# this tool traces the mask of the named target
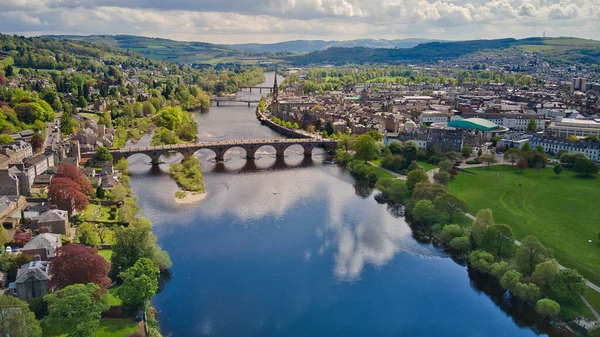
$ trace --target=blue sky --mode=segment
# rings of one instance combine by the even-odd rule
[[[600,26],[600,0],[378,0],[132,0],[0,0],[0,32],[28,35],[55,34],[129,34],[185,40],[219,43],[274,42],[297,39],[346,40],[360,38],[430,38],[456,40],[488,38],[541,36],[544,30],[547,36],[572,36],[598,39]]]

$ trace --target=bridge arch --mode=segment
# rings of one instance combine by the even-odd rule
[[[269,154],[267,155],[277,154],[277,149],[274,145],[266,144],[264,145],[258,145],[254,151],[255,151],[255,154]]]
[[[248,152],[249,152],[245,147],[238,145],[227,147],[223,153],[223,157],[225,157],[225,155],[231,156],[235,156],[236,152],[240,152],[239,150],[241,149],[243,153],[243,157],[246,158],[248,157]],[[252,157],[254,154],[255,153],[252,153]],[[247,158],[250,159],[255,159],[253,158]]]

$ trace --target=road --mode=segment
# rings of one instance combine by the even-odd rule
[[[55,144],[61,141],[60,127],[60,116],[57,115],[54,121],[50,122],[47,123],[47,126],[45,132],[45,146],[50,146]],[[57,126],[56,133],[54,127]]]

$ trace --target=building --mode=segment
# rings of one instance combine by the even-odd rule
[[[21,251],[25,254],[32,256],[39,255],[41,259],[46,261],[51,259],[55,257],[57,248],[61,247],[62,243],[60,234],[43,233],[34,237],[23,247]]]
[[[531,141],[531,146],[536,147],[539,145],[543,147],[545,152],[549,154],[556,154],[561,151],[565,151],[569,153],[580,152],[586,155],[595,162],[600,163],[600,143],[591,142],[575,141],[564,139],[559,139],[542,135],[534,135]]]
[[[19,179],[14,169],[4,169],[0,171],[0,196],[15,195],[20,195]]]
[[[586,85],[587,87],[586,79],[584,78],[573,78],[571,81],[571,91],[586,91]]]
[[[19,163],[23,162],[23,160],[32,156],[33,152],[31,145],[29,143],[22,141],[18,141],[10,145],[6,145],[0,148],[0,169],[7,169],[10,164]]]
[[[31,222],[29,226],[31,230],[37,230],[42,233],[49,233],[67,235],[69,230],[68,217],[68,212],[63,210],[51,209],[46,212],[36,217],[31,218]]]
[[[422,125],[423,124],[430,125],[434,123],[439,123],[448,122],[451,116],[447,113],[442,112],[433,110],[434,111],[430,110],[431,111],[425,111],[420,114],[418,118],[418,122]]]
[[[500,126],[488,120],[480,118],[468,118],[466,119],[455,119],[448,123],[447,126],[452,129],[457,129],[472,130],[476,132],[482,132],[488,140],[494,137],[506,135],[508,128]]]
[[[453,120],[460,119],[478,118],[487,120],[501,127],[504,127],[513,130],[523,131],[527,130],[528,126],[530,120],[534,120],[538,130],[544,130],[546,126],[544,114],[506,113],[463,113],[462,116],[456,116],[452,117]]]
[[[49,270],[49,262],[41,261],[40,257],[36,256],[33,261],[22,266],[17,272],[17,277],[15,282],[16,288],[16,294],[19,299],[29,302],[35,298],[45,296],[48,292],[48,284],[50,279]]]
[[[0,196],[0,219],[4,218],[12,214],[12,213],[20,208],[25,206],[27,202],[25,198],[17,195],[13,195],[11,196]]]
[[[570,136],[585,137],[589,135],[595,135],[600,137],[600,119],[586,119],[564,118],[559,118],[550,124],[547,130],[549,134],[556,138],[567,138]]]

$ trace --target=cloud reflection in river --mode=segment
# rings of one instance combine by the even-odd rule
[[[352,185],[331,175],[331,170],[325,170],[315,178],[314,170],[305,170],[301,169],[269,172],[269,183],[256,184],[252,174],[240,174],[218,182],[208,204],[204,206],[205,216],[220,217],[224,212],[233,213],[240,223],[260,226],[261,219],[268,217],[278,219],[278,223],[284,226],[286,213],[292,206],[296,207],[300,204],[308,204],[309,198],[319,198],[323,200],[328,219],[326,227],[318,229],[315,235],[320,241],[319,256],[333,249],[335,277],[343,281],[352,281],[359,278],[366,265],[384,267],[398,252],[406,252],[418,256],[431,258],[445,256],[430,245],[420,244],[411,237],[411,230],[402,217],[396,218],[389,214],[385,205],[376,204],[372,197],[364,199],[356,195]],[[308,250],[303,252],[306,261],[310,262],[313,254]],[[306,212],[318,212],[321,210],[307,209]]]

